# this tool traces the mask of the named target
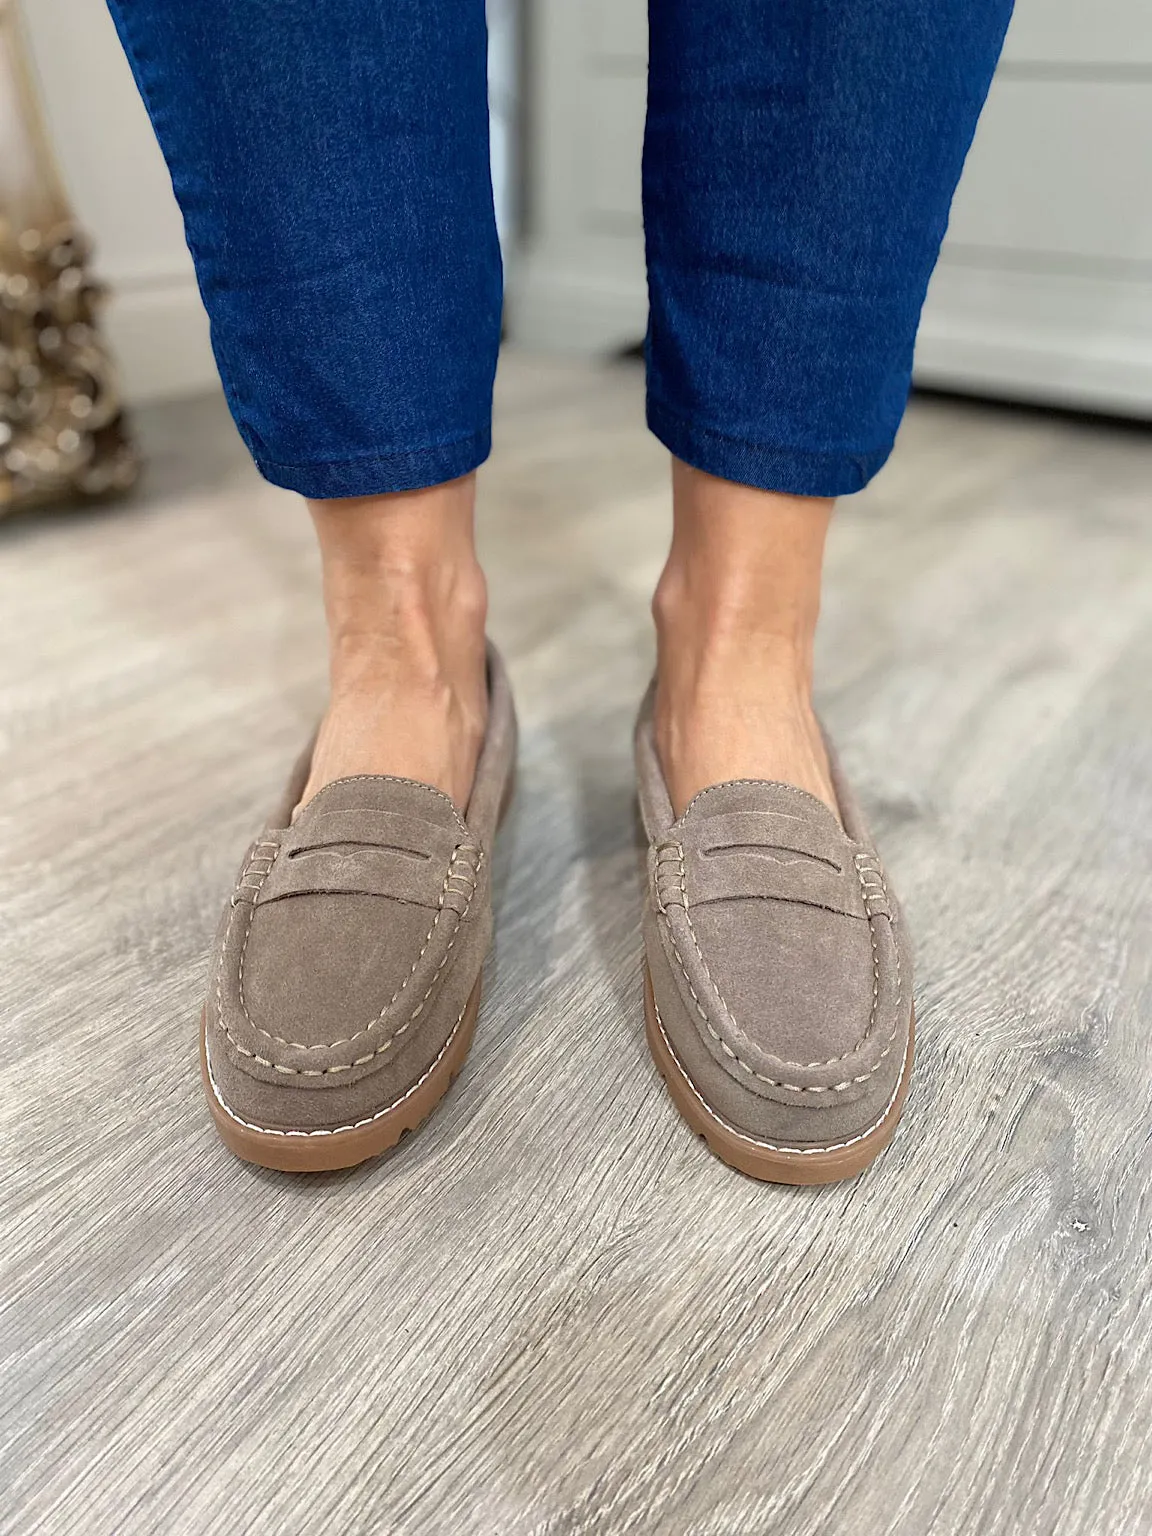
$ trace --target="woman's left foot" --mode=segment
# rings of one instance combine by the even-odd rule
[[[772,754],[725,759],[733,744],[718,738],[701,741],[696,758],[674,757],[680,790],[674,790],[659,732],[658,694],[654,686],[643,706],[635,735],[640,804],[650,843],[644,918],[648,1043],[680,1113],[721,1159],[755,1178],[798,1185],[829,1182],[857,1174],[889,1143],[904,1103],[913,1054],[912,969],[907,932],[875,846],[833,756],[820,745],[826,781],[798,787],[793,763],[758,771]],[[693,772],[714,777],[687,796]],[[733,761],[729,776],[711,765]]]
[[[655,741],[673,808],[678,816],[700,790],[720,781],[749,778],[778,781],[807,791],[839,815],[823,738],[811,702],[813,648],[819,608],[822,553],[832,510],[831,501],[769,493],[713,478],[677,461],[673,465],[674,530],[671,551],[653,600],[658,656],[654,719]]]
[[[666,658],[656,685],[653,716],[656,742],[674,810],[680,815],[699,791],[721,781],[752,779],[781,782],[806,791],[840,816],[824,741],[811,701],[810,683],[801,664],[789,654],[767,655],[735,643],[710,654],[704,645],[690,667],[677,667]]]

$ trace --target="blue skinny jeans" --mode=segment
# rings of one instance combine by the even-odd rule
[[[110,0],[110,7],[173,177],[231,411],[260,471],[271,481],[316,499],[430,486],[472,471],[490,453],[492,388],[501,331],[502,273],[490,186],[484,0]],[[955,188],[1009,20],[1011,0],[650,0],[650,70],[642,185],[651,312],[647,340],[647,415],[652,432],[680,459],[715,476],[771,490],[828,497],[861,489],[887,459],[906,403],[917,322]]]

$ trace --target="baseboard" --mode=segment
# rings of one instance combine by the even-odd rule
[[[194,281],[177,280],[170,283],[114,287],[104,318],[104,327],[117,367],[125,400],[131,405],[218,388],[218,379],[209,339],[208,321]]]
[[[922,318],[915,357],[915,379],[918,384],[1152,418],[1152,283],[1064,272],[1041,273],[951,266],[944,260],[936,272]]]
[[[1064,272],[1046,273],[951,265],[946,252],[934,278],[920,327],[914,373],[918,384],[1152,418],[1152,283]],[[591,267],[581,270],[550,262],[540,253],[531,253],[516,264],[509,276],[509,333],[515,341],[534,349],[595,357],[633,343],[643,336],[647,321],[647,295],[642,271],[632,276]]]
[[[975,270],[941,264],[932,285],[917,342],[915,376],[919,384],[1152,417],[1152,283],[1106,281],[1077,275]],[[508,328],[511,339],[527,348],[586,356],[603,355],[641,340],[647,324],[647,296],[642,277],[558,267],[530,257],[518,261],[509,274]],[[207,319],[193,281],[120,288],[110,302],[105,322],[128,402],[136,403],[216,388],[217,376],[209,342]]]

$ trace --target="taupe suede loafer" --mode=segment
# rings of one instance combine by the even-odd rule
[[[832,774],[844,828],[818,798],[787,784],[758,780],[722,782],[699,793],[678,819],[674,815],[653,739],[651,690],[636,725],[636,756],[641,811],[650,843],[644,917],[646,1018],[649,1046],[682,1116],[721,1159],[755,1178],[793,1184],[818,1184],[855,1175],[889,1144],[903,1106],[913,1057],[912,964],[906,929],[858,807],[830,748]]]
[[[267,1167],[299,1172],[346,1167],[385,1151],[422,1121],[448,1089],[469,1048],[480,995],[481,969],[491,938],[490,856],[497,823],[511,790],[516,738],[515,716],[505,669],[490,646],[488,725],[466,814],[462,817],[448,796],[427,784],[396,776],[359,775],[329,783],[291,820],[308,773],[311,748],[299,762],[277,811],[249,849],[221,924],[201,1035],[202,1072],[210,1110],[224,1142],[241,1157]]]

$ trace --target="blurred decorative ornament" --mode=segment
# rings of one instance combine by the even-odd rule
[[[0,516],[52,501],[102,496],[129,488],[138,476],[139,460],[130,437],[109,353],[98,329],[98,311],[105,292],[90,273],[90,244],[66,211],[65,197],[48,147],[13,8],[0,0],[0,89],[17,109],[4,115],[19,125],[31,187],[18,196],[5,188],[6,207],[0,207]]]
[[[0,242],[0,516],[45,501],[73,496],[90,497],[128,488],[137,478],[139,462],[130,440],[109,354],[96,328],[96,311],[103,292],[87,270],[88,245],[74,225],[65,221],[48,230],[21,231],[19,238]]]

